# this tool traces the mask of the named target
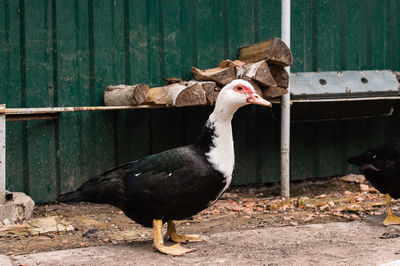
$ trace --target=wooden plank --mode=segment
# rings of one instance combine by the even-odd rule
[[[4,114],[0,114],[0,204],[4,204],[6,200],[5,201],[6,180],[6,115]],[[5,104],[0,104],[0,110],[4,110],[6,106]]]
[[[391,65],[390,69],[393,69],[400,70],[400,52],[398,48],[400,44],[400,35],[398,32],[398,30],[400,26],[400,16],[398,16],[398,10],[400,7],[400,0],[392,0],[389,7],[390,11],[390,23],[391,27],[390,34],[391,39],[390,40],[390,47]]]
[[[290,159],[291,161],[290,166],[290,174],[291,180],[299,180],[308,178],[315,177],[319,171],[316,157],[317,153],[316,150],[315,141],[318,135],[318,128],[315,123],[291,123],[291,145],[290,150],[291,154]]]
[[[280,177],[280,121],[278,117],[272,116],[277,114],[280,106],[277,106],[272,109],[266,108],[258,108],[257,119],[259,123],[259,128],[257,128],[257,135],[262,136],[258,138],[259,157],[258,157],[260,168],[260,182],[265,183],[274,182],[279,181]]]
[[[385,0],[386,1],[370,1],[369,5],[370,5],[368,13],[369,17],[367,18],[370,22],[370,38],[367,39],[371,42],[368,46],[370,47],[371,69],[391,69],[390,40],[391,36],[390,29],[390,16],[389,1]]]
[[[178,76],[181,70],[179,66],[181,58],[180,50],[178,45],[180,41],[180,10],[178,1],[172,2],[176,4],[168,5],[163,1],[157,1],[157,5],[153,8],[157,8],[158,14],[154,17],[158,18],[158,23],[155,34],[158,34],[158,43],[156,47],[158,48],[158,60],[160,64],[157,80],[160,85],[162,78],[173,77]],[[151,122],[152,142],[151,149],[153,153],[183,145],[183,109],[176,109],[166,110],[151,110]],[[171,12],[175,13],[175,16],[170,16]],[[151,28],[149,32],[153,32]],[[163,135],[159,133],[163,131]]]
[[[3,23],[0,23],[0,59],[2,63],[1,65],[0,63],[0,73],[1,77],[0,82],[0,87],[7,88],[8,84],[8,80],[5,75],[4,78],[1,73],[5,73],[7,70],[9,64],[8,60],[9,46],[8,40],[9,30],[9,20],[6,20],[6,14],[8,15],[9,11],[9,7],[8,3],[4,3],[0,5],[0,18],[4,18]],[[6,101],[6,94],[1,92],[0,97],[0,104],[4,104]]]
[[[5,200],[6,178],[5,166],[6,160],[6,149],[5,151],[6,143],[6,130],[5,115],[0,115],[0,204],[4,204]],[[6,23],[0,23],[0,48],[0,62],[7,62],[8,48],[7,35],[8,33],[6,27]],[[6,99],[6,94],[1,93],[0,96],[0,109],[5,109],[5,105]],[[2,76],[0,76],[0,87],[8,87],[8,81]],[[6,9],[5,5],[0,5],[0,18],[5,18]],[[2,63],[4,64],[0,64],[0,73],[5,73],[7,69],[6,63]]]
[[[6,119],[5,114],[0,115],[0,205],[5,203],[6,177]],[[0,48],[0,62],[6,62],[8,58],[8,34],[8,28],[6,28],[6,23],[0,23]],[[0,110],[5,109],[6,94],[2,93],[0,96]],[[8,85],[8,80],[0,74],[0,87],[6,88]],[[0,18],[5,18],[6,9],[5,5],[0,5]],[[8,67],[7,67],[6,63],[2,63],[4,64],[0,64],[0,73],[5,73]]]
[[[198,1],[182,1],[181,15],[181,23],[180,27],[182,36],[184,36],[181,41],[181,68],[180,75],[183,79],[188,80],[192,79],[193,77],[192,73],[188,71],[193,66],[198,66],[198,46],[198,36],[201,32],[198,33],[197,17],[198,9]],[[182,112],[183,120],[183,136],[185,144],[191,144],[200,133],[201,129],[208,118],[208,116],[214,108],[210,107],[205,107],[192,107],[184,108],[188,111]]]
[[[346,149],[345,158],[357,155],[369,148],[370,148],[370,142],[368,139],[367,134],[372,130],[369,128],[369,124],[368,119],[359,119],[357,120],[348,120],[344,121],[344,127],[346,131],[346,135],[345,141]],[[346,172],[351,172],[356,173],[359,171],[357,167],[347,164]]]
[[[158,60],[152,62],[151,66],[149,63],[157,53],[156,49],[148,49],[148,47],[154,47],[157,43],[152,37],[155,32],[150,32],[150,24],[153,22],[148,21],[148,14],[147,10],[151,8],[155,16],[158,10],[154,10],[155,6],[148,6],[143,4],[143,1],[139,0],[129,1],[129,37],[128,35],[130,52],[129,54],[130,58],[131,80],[128,80],[128,83],[143,83],[152,85],[153,80],[151,75],[150,77],[149,72],[157,70],[158,66]],[[153,29],[153,25],[151,29]]]
[[[150,153],[150,141],[151,137],[150,130],[149,116],[150,110],[131,110],[126,112],[125,121],[123,121],[126,128],[125,136],[121,134],[121,145],[125,144],[125,149],[120,149],[121,153],[120,159],[121,163],[131,161],[135,159],[139,159],[149,155]]]
[[[339,23],[340,23],[339,16],[341,11],[335,1],[316,1],[316,7],[318,11],[316,20],[317,26],[317,32],[312,33],[317,35],[315,37],[317,40],[317,51],[313,55],[317,57],[316,59],[317,63],[317,67],[314,71],[340,71],[340,32],[338,29],[340,28]]]
[[[386,129],[385,125],[390,122],[388,121],[388,117],[376,117],[378,118],[370,119],[369,122],[369,128],[372,129],[368,132],[370,132],[369,139],[370,147],[376,146],[392,140],[394,139],[386,139],[387,134],[386,133]]]
[[[94,88],[91,87],[94,77],[92,72],[94,60],[90,51],[93,38],[93,13],[88,10],[93,10],[92,6],[93,2],[89,1],[77,1],[75,8],[76,28],[79,29],[76,33],[77,49],[76,53],[77,61],[77,81],[79,93],[79,106],[89,106],[92,104],[91,95]],[[90,152],[92,146],[91,135],[92,112],[80,112],[78,115],[78,130],[79,156],[79,164],[74,167],[79,167],[79,175],[74,183],[82,183],[92,176],[90,160],[92,160],[92,156]],[[66,187],[62,182],[61,188]]]
[[[400,134],[400,127],[395,125],[398,125],[398,122],[400,118],[400,103],[399,101],[395,104],[394,109],[396,110],[392,116],[388,117],[386,117],[385,122],[385,138],[386,142],[399,138]]]
[[[80,99],[82,90],[80,76],[80,70],[79,66],[82,52],[80,49],[81,41],[79,34],[81,27],[78,22],[84,19],[80,17],[78,3],[75,1],[59,1],[54,1],[57,18],[56,28],[57,40],[57,55],[56,59],[57,75],[57,87],[58,91],[57,98],[57,102],[58,106],[79,106],[81,103]],[[58,194],[76,189],[81,183],[80,177],[81,173],[79,165],[84,163],[80,161],[81,151],[80,146],[81,128],[80,113],[65,113],[60,115],[58,122],[58,162],[59,188]]]
[[[239,109],[234,116],[232,122],[232,126],[235,150],[235,169],[233,175],[232,183],[236,185],[255,183],[257,182],[257,168],[256,164],[257,156],[257,143],[258,139],[255,135],[256,130],[255,125],[254,106],[246,106]]]
[[[182,108],[177,108],[157,109],[151,110],[151,134],[152,138],[151,143],[151,153],[156,153],[183,145],[184,136],[182,128],[183,121],[183,112],[185,111],[186,107]]]
[[[336,158],[341,158],[342,161],[346,159],[340,157],[340,150],[342,146],[340,140],[336,134],[334,121],[326,121],[318,123],[318,135],[315,143],[314,144],[317,148],[317,158],[318,170],[317,177],[326,176],[332,176],[340,174],[341,170],[341,165]]]
[[[254,43],[254,36],[253,32],[254,28],[249,27],[253,18],[253,1],[241,0],[235,0],[227,3],[228,18],[228,24],[223,26],[227,28],[229,38],[228,41],[228,58],[232,59],[236,59],[238,56],[238,51],[239,47],[250,44]]]
[[[184,144],[192,144],[200,134],[203,127],[214,108],[213,106],[199,106],[197,107],[189,107],[185,108],[187,112],[183,112],[184,123]]]
[[[147,20],[147,29],[148,33],[147,37],[148,39],[147,43],[147,47],[152,47],[147,50],[148,58],[148,69],[147,69],[149,80],[148,80],[150,87],[158,86],[162,83],[163,73],[162,74],[164,61],[163,56],[163,39],[162,32],[160,32],[160,13],[159,2],[160,0],[155,1],[149,1],[147,4],[147,8],[146,13],[149,17],[150,13],[147,13],[151,11],[151,18],[150,20],[150,16]]]
[[[113,23],[112,14],[114,2],[106,1],[93,1],[93,43],[94,63],[94,88],[92,88],[94,93],[92,100],[92,104],[99,105],[103,105],[102,94],[106,86],[110,84],[115,84],[116,82],[112,80],[113,50],[113,44],[112,40],[113,32]],[[90,161],[91,165],[91,175],[97,174],[104,170],[111,168],[116,165],[115,150],[115,133],[114,114],[111,112],[101,113],[95,112],[90,116],[91,128],[89,133],[91,136],[91,147],[90,151],[91,157]]]
[[[224,1],[206,0],[197,2],[196,24],[197,40],[197,63],[196,67],[203,69],[209,68],[214,66],[224,59],[224,42],[222,36],[223,36],[224,28],[228,26],[224,24],[221,13],[223,9],[222,2]]]
[[[53,106],[54,94],[52,60],[52,54],[46,51],[52,51],[52,42],[51,27],[52,23],[51,4],[47,1],[42,0],[37,2],[25,1],[25,25],[26,37],[25,41],[26,55],[26,104],[30,107]],[[30,195],[36,203],[52,201],[55,197],[57,192],[56,189],[55,144],[54,125],[53,121],[32,121],[27,123],[27,132],[29,179]]]
[[[4,5],[1,5],[2,10],[4,10],[4,20],[5,31],[4,35],[7,49],[4,54],[5,58],[1,61],[5,71],[0,71],[0,80],[3,81],[5,92],[1,94],[3,98],[2,103],[6,103],[8,107],[21,107],[22,103],[22,91],[26,88],[22,88],[21,75],[21,69],[20,32],[20,14],[9,11],[20,9],[19,1],[4,1]],[[24,161],[27,162],[27,154],[23,154],[24,144],[26,141],[23,136],[23,123],[7,123],[7,131],[6,135],[7,149],[7,158],[6,185],[8,190],[13,191],[24,191],[24,174],[26,169],[24,166]]]
[[[150,42],[150,21],[148,20],[150,4],[150,1],[145,6],[141,0],[129,1],[129,16],[128,31],[130,64],[131,74],[131,83],[144,83],[149,84],[153,83],[152,78],[151,71],[157,71],[158,65],[158,61],[150,66],[149,61],[155,55],[157,51],[148,49]],[[143,157],[150,154],[150,141],[151,137],[150,124],[150,110],[133,110],[120,113],[125,113],[124,120],[117,123],[124,123],[124,131],[119,130],[120,139],[119,143],[124,146],[119,148],[121,152],[120,161],[124,162]],[[156,13],[158,11],[152,10]]]
[[[291,72],[308,72],[312,71],[312,39],[311,37],[313,33],[312,26],[312,17],[312,5],[313,1],[304,0],[300,1],[295,1],[291,2],[291,13],[292,11],[291,20],[291,31],[297,33],[291,35],[291,42],[297,45],[292,45],[291,48],[292,54],[294,55],[293,59],[293,63],[291,67]]]
[[[272,38],[281,36],[281,1],[277,0],[268,1],[267,5],[263,1],[259,1],[258,8],[259,20],[259,41],[264,41]],[[291,4],[293,5],[295,1]]]
[[[343,70],[352,70],[357,69],[361,70],[366,69],[367,63],[367,53],[366,38],[368,30],[366,26],[367,24],[367,20],[364,7],[366,3],[365,1],[359,2],[351,0],[345,0],[345,10],[343,10],[345,17],[345,27],[342,29],[345,31],[340,34],[344,34],[345,40],[345,51],[342,52],[343,54],[345,64],[346,65],[342,66]]]
[[[256,164],[257,158],[257,145],[255,144],[258,139],[255,135],[255,108],[252,106],[248,106],[240,109],[236,113],[232,122],[232,127],[234,136],[235,152],[235,169],[233,175],[233,184],[238,184],[253,183],[257,182],[257,168]],[[227,52],[228,58],[236,59],[238,55],[238,49],[239,47],[253,42],[253,28],[250,26],[253,19],[252,17],[253,13],[252,2],[240,0],[236,0],[232,2],[225,2],[227,13],[227,24],[223,24],[224,28],[228,35],[228,54]]]
[[[180,71],[180,77],[184,80],[188,80],[192,79],[192,74],[188,70],[193,66],[197,66],[197,42],[196,19],[196,9],[197,1],[182,1],[181,3],[180,16],[181,20],[180,29],[181,38],[180,43],[181,54]]]
[[[182,13],[181,0],[170,0],[167,4],[164,0],[160,2],[160,10],[162,10],[162,22],[164,42],[164,51],[165,69],[163,78],[176,77],[180,77],[181,72],[182,70],[180,66],[182,63],[182,52],[181,41],[185,38],[187,38],[187,36],[182,35],[181,27]],[[187,71],[190,69],[189,67]]]
[[[106,81],[109,84],[107,86],[114,84],[130,84],[131,76],[130,52],[129,48],[129,35],[125,36],[129,33],[129,17],[129,1],[119,1],[113,3],[109,10],[112,21],[112,25],[110,34],[112,41],[112,72]],[[118,111],[113,112],[114,134],[114,166],[116,166],[126,162],[127,160],[131,160],[131,147],[127,147],[125,143],[125,139],[130,137],[126,135],[126,129],[128,125],[125,122],[129,113],[126,111]]]

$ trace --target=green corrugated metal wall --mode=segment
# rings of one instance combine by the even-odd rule
[[[192,65],[204,68],[215,66],[222,59],[235,58],[240,46],[280,36],[280,0],[163,0],[156,1],[80,0],[1,0],[0,8],[0,103],[6,103],[8,107],[34,107],[102,105],[102,93],[106,85],[124,83],[146,83],[160,85],[163,77],[179,77],[190,78],[189,70]],[[12,191],[26,191],[37,202],[53,201],[57,193],[73,189],[92,175],[121,163],[172,147],[192,142],[212,109],[211,106],[173,109],[70,113],[62,114],[59,120],[45,121],[7,122],[7,188]],[[400,70],[400,15],[400,0],[375,1],[371,0],[292,0],[292,51],[295,57],[291,72],[373,69],[387,69]],[[400,136],[398,107],[394,117],[344,121],[292,123],[291,179],[298,179],[347,173],[349,169],[345,162],[346,156],[356,153],[371,145]],[[245,107],[236,114],[233,123],[237,163],[234,176],[234,184],[275,181],[279,180],[279,120],[272,118],[269,110],[256,107]]]

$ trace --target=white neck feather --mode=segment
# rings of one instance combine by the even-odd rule
[[[213,164],[214,168],[221,172],[227,180],[228,178],[230,182],[234,166],[234,147],[232,133],[231,125],[231,121],[224,121],[214,120],[211,115],[208,121],[214,128],[215,134],[213,138],[213,145],[210,149],[210,151],[206,154],[211,164]]]
[[[233,141],[232,132],[231,121],[236,110],[244,104],[237,105],[225,104],[221,94],[218,99],[214,110],[207,121],[208,125],[213,127],[215,132],[213,139],[213,145],[208,153],[206,154],[210,163],[212,164],[215,169],[219,171],[223,174],[225,178],[226,184],[224,188],[221,192],[221,194],[228,188],[231,182],[232,178],[232,174],[234,167],[234,145]]]

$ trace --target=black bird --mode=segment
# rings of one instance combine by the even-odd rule
[[[348,159],[348,163],[356,165],[359,167],[360,171],[370,182],[376,189],[382,193],[386,194],[386,202],[388,209],[386,218],[383,223],[384,225],[400,224],[400,218],[394,215],[391,209],[391,198],[400,199],[400,139],[380,145],[370,149],[359,155]]]
[[[194,144],[169,150],[140,159],[117,167],[92,178],[83,184],[76,190],[59,196],[57,201],[67,203],[83,201],[113,205],[121,209],[127,217],[146,227],[153,227],[154,235],[154,248],[163,254],[180,255],[197,250],[184,248],[178,244],[165,247],[161,231],[163,223],[168,222],[166,237],[177,243],[200,241],[205,240],[197,235],[178,235],[173,221],[188,218],[205,209],[215,202],[230,185],[234,166],[234,150],[231,125],[232,118],[237,109],[250,103],[272,107],[271,103],[261,98],[256,92],[251,84],[243,80],[234,80],[223,88],[219,93],[214,110],[208,119]]]

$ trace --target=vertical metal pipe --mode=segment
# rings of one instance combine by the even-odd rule
[[[290,198],[290,85],[288,88],[289,93],[282,96],[281,101],[281,196],[285,198]],[[290,0],[281,0],[281,38],[290,49],[290,4],[291,4]],[[290,67],[285,67],[286,71],[288,71],[290,77]]]
[[[6,116],[4,112],[0,112],[0,204],[4,204],[5,202],[6,177],[6,171],[5,167],[6,163]],[[3,104],[4,105],[0,105],[0,111],[4,110],[6,106]]]

